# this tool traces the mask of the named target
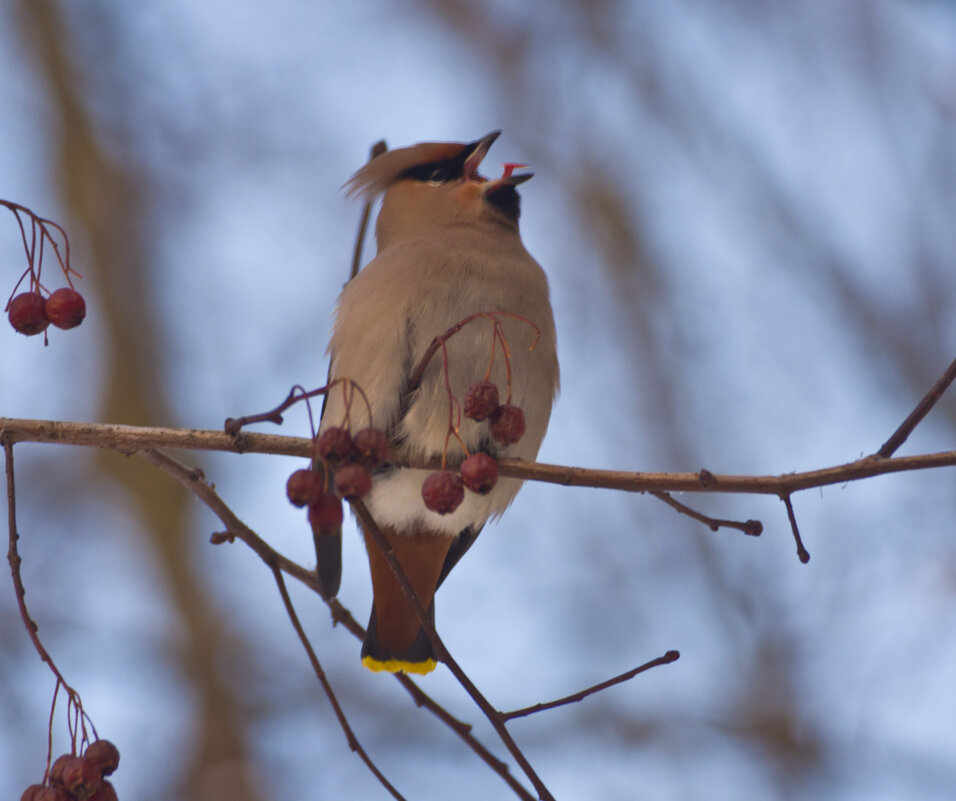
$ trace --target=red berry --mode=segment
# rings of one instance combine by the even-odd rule
[[[311,469],[300,469],[293,472],[288,479],[286,487],[287,496],[293,505],[299,507],[305,506],[317,499],[324,491],[323,481],[320,475]]]
[[[371,488],[371,474],[367,468],[358,464],[346,464],[337,469],[335,473],[335,489],[342,497],[361,497],[367,494]]]
[[[63,787],[47,787],[40,785],[32,785],[24,794],[21,798],[21,801],[75,801],[75,797],[70,794]],[[33,795],[27,794],[33,789]],[[35,790],[32,788],[40,788]]]
[[[330,427],[319,435],[316,445],[319,456],[329,464],[335,466],[352,461],[355,455],[355,448],[351,437],[347,429],[336,427]]]
[[[58,759],[56,763],[61,764],[57,777],[55,779],[51,768],[51,780],[60,786],[81,801],[85,801],[99,786],[101,779],[100,764],[78,757],[71,757],[65,760]]]
[[[461,464],[460,473],[463,484],[468,489],[479,494],[484,495],[491,491],[497,482],[498,474],[497,464],[493,458],[485,453],[479,452],[467,457]]]
[[[62,786],[63,782],[63,773],[72,760],[79,759],[72,754],[63,754],[56,759],[52,764],[49,776],[51,784],[55,786]]]
[[[490,417],[499,406],[499,399],[498,390],[495,384],[486,380],[470,386],[464,397],[463,406],[463,412],[466,417],[478,421],[482,421]]]
[[[341,525],[343,520],[343,512],[341,500],[334,493],[324,493],[313,503],[308,506],[308,518],[314,532],[319,533],[336,531]]]
[[[447,470],[432,473],[426,477],[421,490],[423,499],[427,508],[442,515],[453,512],[462,503],[464,496],[464,489],[461,478],[455,473]]]
[[[103,781],[100,785],[98,790],[91,796],[89,797],[88,801],[119,801],[115,790],[110,781]]]
[[[43,792],[48,789],[48,788],[41,784],[32,784],[22,794],[19,801],[39,801]]]
[[[370,468],[376,467],[388,460],[390,455],[390,448],[387,436],[379,429],[370,427],[358,431],[353,438],[353,443],[361,463]]]
[[[502,405],[497,408],[491,418],[490,431],[493,438],[505,444],[512,444],[520,440],[525,431],[525,422],[523,413],[520,407],[512,405]]]
[[[8,316],[10,323],[15,330],[25,335],[30,336],[43,332],[48,326],[50,322],[46,314],[44,299],[38,292],[28,292],[20,294],[13,298],[9,305]]]
[[[86,305],[82,295],[70,287],[63,287],[53,292],[45,302],[45,313],[51,323],[62,329],[69,329],[80,325],[86,315]]]
[[[84,754],[83,759],[98,766],[101,776],[109,776],[117,769],[120,759],[120,755],[116,746],[110,741],[103,739],[99,739],[90,744],[87,748]]]

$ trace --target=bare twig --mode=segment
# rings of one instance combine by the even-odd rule
[[[602,470],[528,462],[517,459],[500,459],[498,465],[500,475],[561,485],[610,489],[632,492],[707,492],[778,495],[894,473],[956,466],[956,450],[935,453],[886,458],[871,456],[827,468],[775,475],[752,476],[709,473],[672,473]],[[312,455],[312,439],[262,434],[246,434],[241,450],[231,436],[219,431],[0,418],[0,432],[6,432],[12,441],[42,442],[96,447],[130,453],[147,448],[173,448],[287,455],[308,458]],[[400,462],[402,466],[437,470],[441,461],[437,460]]]
[[[553,801],[553,797],[508,731],[501,713],[494,708],[449,653],[426,612],[387,540],[362,501],[353,497],[350,502],[360,521],[365,534],[371,538],[380,549],[431,644],[438,660],[443,662],[491,723],[499,737],[533,785],[542,801]]]
[[[332,706],[337,719],[347,739],[350,750],[356,752],[372,773],[394,798],[405,801],[404,797],[388,780],[371,759],[356,737],[340,705],[332,687],[301,624],[289,594],[280,567],[276,564],[272,564],[272,571],[289,618],[307,654],[315,674]]]
[[[763,530],[763,524],[757,520],[738,521],[712,518],[697,511],[675,499],[669,493],[656,491],[651,494],[679,512],[707,525],[711,530],[716,531],[721,527],[737,529],[750,536],[759,536]]]
[[[938,401],[956,377],[956,359],[953,361],[934,385],[921,400],[907,418],[877,452],[877,455],[884,458],[889,457],[901,446],[912,432]]]
[[[238,539],[250,547],[273,571],[278,569],[320,594],[315,571],[306,569],[278,553],[240,520],[204,478],[201,470],[189,468],[163,452],[155,449],[145,449],[138,454],[146,461],[170,475],[192,493],[214,513],[226,527],[226,533],[213,535],[218,543]],[[500,776],[523,801],[533,801],[533,797],[510,773],[508,765],[495,757],[471,732],[471,726],[455,718],[423,691],[409,678],[401,673],[394,676],[411,696],[416,705],[427,709],[459,736],[486,764]],[[365,630],[337,599],[326,600],[334,623],[342,625],[359,640],[364,639]]]
[[[42,661],[46,663],[57,680],[52,702],[48,733],[47,772],[51,761],[53,720],[59,688],[63,688],[67,695],[67,716],[74,753],[77,734],[81,734],[81,741],[88,741],[87,722],[96,739],[96,728],[84,709],[80,695],[66,680],[40,639],[37,624],[30,615],[25,600],[26,593],[20,569],[22,563],[17,544],[19,537],[16,520],[16,499],[13,443],[10,438],[0,433],[4,445],[8,514],[8,551],[7,556],[21,619],[33,645]]]
[[[526,716],[565,705],[578,702],[591,695],[615,685],[629,680],[641,673],[658,666],[671,663],[679,659],[680,655],[677,650],[670,650],[663,655],[631,670],[568,696],[548,702],[541,703],[508,712],[502,713],[502,717],[505,721],[520,717]]]
[[[350,280],[355,277],[360,269],[363,249],[369,223],[372,204],[372,199],[366,199],[363,206],[359,227],[356,237],[350,273]],[[370,152],[370,160],[374,159],[387,151],[387,146],[385,140],[381,140],[373,145]]]
[[[802,563],[807,564],[810,559],[810,555],[804,546],[797,524],[789,493],[785,493],[780,496],[786,507],[787,512],[793,535],[797,548],[798,557]]]

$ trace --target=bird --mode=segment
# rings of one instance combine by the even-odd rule
[[[319,431],[369,415],[369,423],[386,432],[395,458],[375,470],[364,504],[393,550],[422,605],[434,621],[434,593],[476,539],[487,521],[504,513],[523,482],[502,477],[486,496],[469,492],[455,511],[439,515],[423,503],[422,484],[431,471],[394,464],[440,458],[453,470],[468,452],[534,461],[544,437],[559,386],[556,333],[546,273],[524,247],[519,233],[520,197],[515,188],[533,176],[513,171],[526,165],[506,164],[499,179],[486,179],[478,170],[500,130],[470,142],[426,142],[381,153],[354,174],[345,185],[349,197],[382,198],[375,229],[377,255],[346,284],[336,303],[328,349],[330,383]],[[361,655],[363,666],[375,671],[427,674],[438,664],[431,644],[380,549],[363,528],[373,591],[372,608]],[[489,379],[523,411],[527,430],[517,442],[505,445],[489,435],[489,425],[460,415],[461,397],[490,370]],[[318,553],[320,582],[334,595],[341,570],[341,541],[331,537]],[[477,315],[446,340],[444,353],[435,353],[413,386],[412,378],[436,337],[473,315]],[[350,393],[342,384],[361,389]]]

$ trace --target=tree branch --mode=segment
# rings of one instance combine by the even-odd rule
[[[934,406],[956,377],[956,358],[917,405],[911,413],[888,440],[878,450],[877,455],[884,458],[889,457],[902,445],[915,428]]]
[[[142,458],[178,481],[212,511],[226,527],[225,535],[214,535],[214,542],[220,543],[236,538],[250,547],[274,572],[278,569],[296,579],[320,595],[315,571],[306,569],[278,553],[239,519],[205,479],[201,470],[190,468],[163,452],[150,448],[138,453]],[[471,726],[453,716],[404,674],[395,674],[395,678],[407,691],[417,706],[425,708],[455,732],[490,768],[496,772],[523,801],[533,801],[533,796],[511,775],[508,765],[495,757],[471,732]],[[326,600],[334,623],[341,624],[360,641],[364,639],[365,630],[337,599]]]
[[[347,739],[350,750],[356,752],[380,783],[399,801],[405,801],[404,797],[388,780],[371,759],[356,737],[310,642],[301,624],[289,594],[280,567],[274,563],[271,568],[289,618],[307,654],[315,674],[332,706],[337,719]]]
[[[565,705],[578,702],[591,695],[615,685],[629,680],[639,674],[657,666],[674,662],[681,656],[677,650],[670,650],[662,656],[648,662],[624,673],[568,696],[548,702],[540,703],[501,714],[505,721],[520,717],[526,716]]]
[[[442,641],[387,540],[361,499],[349,498],[350,504],[357,515],[364,531],[380,549],[434,649],[437,658],[447,666],[455,678],[485,715],[502,741],[533,785],[542,801],[554,801],[553,797],[507,729],[502,713],[495,709],[450,654]]]
[[[503,459],[498,462],[499,475],[560,485],[610,489],[632,492],[705,492],[779,495],[893,473],[956,466],[956,450],[887,459],[872,454],[844,464],[814,470],[774,475],[753,476],[711,473],[705,470],[695,473],[668,473],[604,470],[526,462],[518,459]],[[220,431],[0,418],[0,429],[13,441],[52,443],[97,447],[131,453],[147,448],[164,448],[271,454],[312,458],[312,441],[306,438],[261,434],[245,434],[241,450],[232,437]],[[437,460],[399,463],[403,466],[437,470],[441,462]]]

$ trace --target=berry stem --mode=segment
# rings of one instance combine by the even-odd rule
[[[26,274],[31,275],[31,289],[38,292],[41,288],[40,278],[42,269],[44,243],[48,241],[52,247],[68,285],[75,290],[71,276],[82,277],[70,264],[70,242],[64,228],[53,220],[41,217],[27,207],[10,201],[0,199],[0,206],[6,207],[12,212],[17,221],[29,266],[17,285],[22,281]],[[30,240],[28,244],[24,222],[21,217],[21,213],[30,219],[31,227]],[[64,240],[62,253],[58,243],[56,233]],[[39,245],[37,234],[39,228]]]

